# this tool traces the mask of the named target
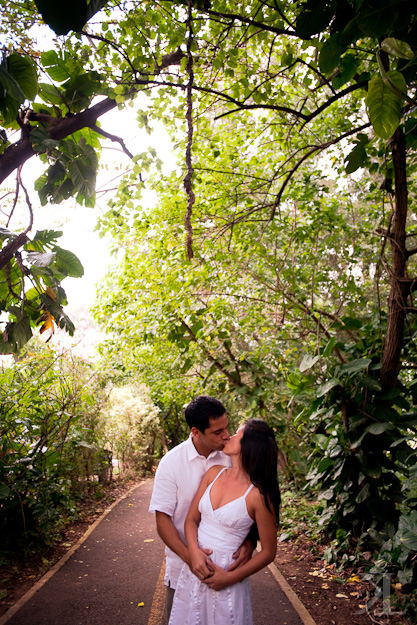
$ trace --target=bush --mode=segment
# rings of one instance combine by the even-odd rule
[[[92,476],[80,468],[85,449],[93,456],[100,447],[97,432],[97,427],[100,411],[106,399],[105,395],[100,389],[100,380],[91,366],[69,354],[60,354],[31,342],[26,352],[20,356],[18,361],[9,366],[4,366],[0,372],[0,401],[2,420],[0,432],[0,525],[3,552],[12,552],[31,549],[36,544],[40,546],[53,540],[59,524],[77,517],[75,501]]]

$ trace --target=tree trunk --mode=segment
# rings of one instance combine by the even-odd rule
[[[390,236],[392,254],[390,284],[391,284],[388,302],[388,323],[381,368],[380,379],[382,386],[388,389],[396,386],[401,363],[400,359],[403,342],[404,327],[406,312],[406,301],[411,288],[406,280],[406,225],[408,201],[406,170],[406,146],[404,132],[398,127],[391,140],[391,144],[395,178],[395,206]]]

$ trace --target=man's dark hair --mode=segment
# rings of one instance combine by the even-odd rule
[[[203,433],[209,426],[209,418],[216,419],[224,415],[226,409],[220,401],[215,398],[208,396],[198,396],[191,401],[186,407],[184,413],[187,423],[190,428],[195,427]]]

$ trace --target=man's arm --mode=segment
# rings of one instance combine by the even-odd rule
[[[185,562],[190,566],[190,558],[188,548],[182,540],[178,532],[173,523],[171,516],[159,511],[155,511],[157,531],[163,542]]]

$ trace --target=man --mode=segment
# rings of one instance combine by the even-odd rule
[[[165,584],[167,588],[167,610],[169,618],[178,577],[184,562],[190,564],[188,549],[185,542],[184,522],[191,503],[197,491],[203,476],[209,468],[215,465],[231,466],[231,460],[221,452],[229,437],[227,417],[225,407],[215,397],[199,396],[189,403],[184,412],[187,423],[192,430],[188,439],[171,450],[162,458],[155,476],[155,482],[149,510],[156,514],[157,531],[166,546],[166,559]],[[235,554],[235,562],[232,568],[236,568],[251,558],[253,547],[251,541],[247,540]],[[207,574],[210,573],[209,555],[211,551],[207,551]]]

